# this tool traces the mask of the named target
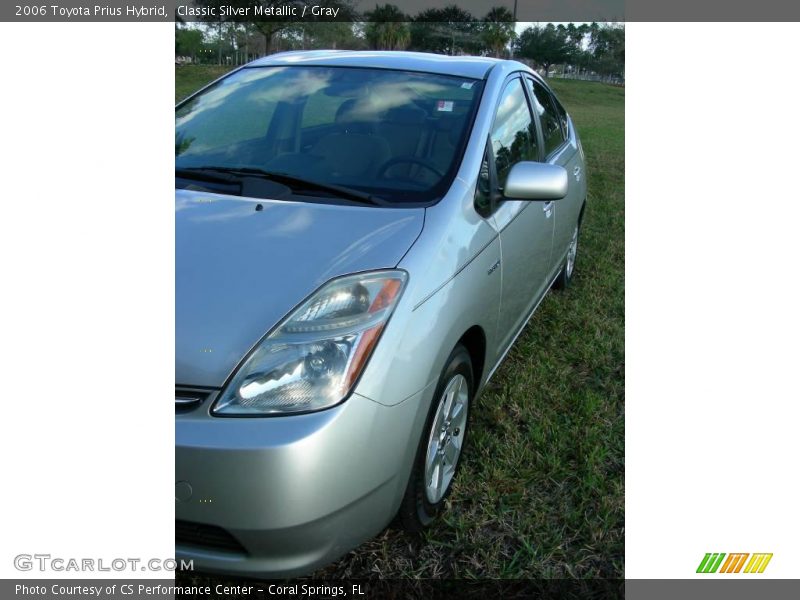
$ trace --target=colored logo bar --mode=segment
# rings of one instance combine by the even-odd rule
[[[697,573],[763,573],[771,559],[773,555],[772,553],[733,553],[729,554],[721,553],[706,553],[696,570]]]

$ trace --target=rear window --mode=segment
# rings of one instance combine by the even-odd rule
[[[566,130],[565,125],[566,113],[560,114],[556,106],[555,100],[546,88],[537,82],[527,77],[526,80],[532,89],[534,97],[534,108],[538,114],[540,119],[544,139],[545,155],[548,156],[562,145],[566,138]]]

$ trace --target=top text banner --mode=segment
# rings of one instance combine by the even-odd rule
[[[480,19],[494,6],[507,8],[512,15],[516,9],[516,21],[539,21],[558,22],[581,21],[624,21],[625,0],[516,0],[465,0],[168,0],[144,1],[108,0],[98,2],[89,0],[12,0],[0,3],[0,21],[96,21],[100,22],[121,21],[251,21],[326,21],[349,22],[371,20],[370,12],[378,5],[393,4],[410,20],[421,11],[433,8],[441,9],[454,5]],[[457,13],[451,16],[453,21],[460,19]]]
[[[442,8],[455,5],[480,20],[492,7],[505,7],[520,22],[662,21],[800,21],[800,3],[795,0],[761,0],[757,2],[745,2],[741,0],[393,0],[176,0],[131,2],[124,0],[108,0],[97,2],[85,0],[7,0],[0,3],[0,22],[31,22],[94,21],[98,22],[217,21],[336,21],[341,22],[368,21],[376,5],[395,4],[410,19],[425,9]]]

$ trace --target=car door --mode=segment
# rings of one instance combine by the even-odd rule
[[[581,183],[584,175],[576,138],[569,129],[570,125],[565,111],[549,90],[540,82],[532,77],[526,75],[525,79],[529,89],[534,109],[538,116],[543,140],[544,160],[549,163],[559,165],[566,169],[569,177],[569,186],[567,196],[553,203],[554,225],[552,264],[554,269],[560,267],[565,257],[575,227],[578,221],[580,211],[583,201],[582,191],[586,187]]]
[[[530,312],[547,289],[551,261],[552,241],[554,226],[552,204],[540,201],[527,201],[503,199],[502,192],[506,177],[512,166],[520,161],[539,160],[541,156],[541,142],[521,78],[516,74],[507,81],[498,104],[489,140],[485,162],[490,179],[489,195],[493,212],[492,221],[500,236],[502,285],[498,331],[499,349],[505,349],[525,322]]]

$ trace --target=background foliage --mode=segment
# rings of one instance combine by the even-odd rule
[[[548,77],[555,65],[558,75],[582,78],[591,75],[617,80],[624,79],[624,27],[618,24],[599,23],[565,24],[532,24],[517,34],[513,14],[505,7],[491,7],[480,19],[454,4],[441,9],[431,8],[410,16],[393,4],[378,5],[363,14],[363,22],[353,6],[353,0],[315,0],[315,3],[341,8],[337,22],[319,20],[246,22],[218,20],[190,24],[176,23],[176,57],[181,62],[235,66],[277,51],[320,48],[351,49],[412,50],[454,55],[468,54],[520,59],[538,68]],[[286,0],[197,0],[197,4],[206,5],[281,6]],[[342,15],[354,22],[341,22]]]

